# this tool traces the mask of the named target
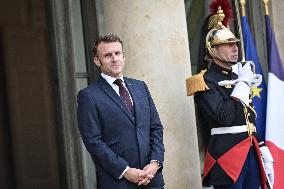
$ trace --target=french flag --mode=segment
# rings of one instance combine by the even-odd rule
[[[275,161],[274,166],[275,175],[274,176],[274,189],[284,189],[284,126],[284,116],[283,112],[284,106],[284,71],[279,54],[277,46],[273,32],[271,28],[270,19],[267,14],[265,17],[266,22],[267,50],[269,70],[268,75],[268,88],[267,101],[266,124],[266,129],[265,136],[266,144],[269,148]]]

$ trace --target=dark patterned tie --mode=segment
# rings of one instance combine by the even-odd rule
[[[127,90],[123,84],[121,79],[116,79],[113,83],[119,86],[119,93],[121,98],[127,107],[130,112],[134,111],[133,110],[132,102],[131,101],[129,92]]]

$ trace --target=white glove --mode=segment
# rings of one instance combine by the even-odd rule
[[[249,83],[251,84],[251,88],[252,88],[256,87],[260,85],[262,81],[262,75],[258,74],[254,74],[252,79],[251,79]],[[218,84],[220,86],[231,85],[235,85],[237,82],[242,81],[244,80],[240,79],[242,80],[238,79],[234,79],[236,80],[227,80],[219,81]]]
[[[243,67],[241,63],[237,63],[238,65],[238,81],[242,81],[246,82],[250,87],[252,83],[252,82],[255,77],[255,73],[253,73],[252,69],[252,65],[254,65],[253,62],[249,61],[250,62],[247,62]]]
[[[238,81],[231,94],[231,96],[236,98],[243,102],[244,104],[248,106],[249,105],[249,101],[250,87],[248,84],[242,81]]]
[[[235,85],[238,81],[238,79],[234,79],[236,80],[227,80],[219,81],[218,84],[220,86],[231,85]]]
[[[235,65],[231,66],[232,73],[236,73],[234,74],[238,75],[238,64],[233,64]]]
[[[263,160],[264,164],[265,172],[266,173],[271,184],[273,187],[274,181],[274,170],[273,166],[274,164],[274,160],[267,146],[263,146],[261,147],[260,148],[261,153]]]
[[[251,88],[257,87],[261,84],[262,80],[262,75],[258,74],[254,74],[254,77],[251,81]]]
[[[236,85],[231,95],[232,96],[241,100],[244,104],[249,105],[249,99],[250,89],[256,87],[260,85],[262,81],[262,77],[260,74],[256,74],[251,70],[254,70],[255,66],[253,62],[252,61],[248,61],[244,66],[239,62],[231,67],[233,72],[238,72],[238,79],[232,80],[226,80],[220,81],[218,82],[219,86],[232,85]]]

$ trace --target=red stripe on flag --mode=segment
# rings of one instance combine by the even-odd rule
[[[266,145],[268,146],[273,157],[275,162],[274,163],[274,173],[275,171],[274,180],[274,184],[273,189],[284,189],[284,154],[284,150],[283,150],[279,148],[273,143],[269,141],[265,141]]]

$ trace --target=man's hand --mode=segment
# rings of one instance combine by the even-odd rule
[[[272,186],[273,186],[274,182],[274,160],[272,156],[268,147],[267,146],[264,146],[260,147],[261,154],[263,158],[264,165],[265,171],[269,179]]]
[[[261,84],[262,80],[262,76],[259,74],[253,74],[253,78],[251,78],[251,79],[248,83],[247,80],[242,79],[228,80],[223,80],[218,82],[218,85],[221,86],[231,85],[235,85],[240,81],[244,81],[249,85],[250,85],[251,88],[257,87]]]
[[[146,175],[146,177],[137,184],[140,185],[145,185],[149,184],[150,180],[153,178],[154,178],[155,175],[159,168],[158,164],[156,163],[158,162],[151,162],[151,163],[147,165],[142,169],[145,171]]]
[[[251,82],[252,83],[251,88],[257,87],[261,84],[262,80],[262,75],[258,74],[255,74],[255,75]]]
[[[243,67],[241,63],[238,63],[238,79],[239,81],[243,81],[247,83],[250,87],[252,83],[252,82],[255,77],[255,73],[253,73],[251,66],[252,65],[254,65],[253,62],[249,61],[250,62],[247,62]]]
[[[142,170],[134,168],[131,168],[129,169],[125,172],[123,176],[128,180],[131,182],[136,183],[138,183],[146,178],[147,174],[144,170]]]

